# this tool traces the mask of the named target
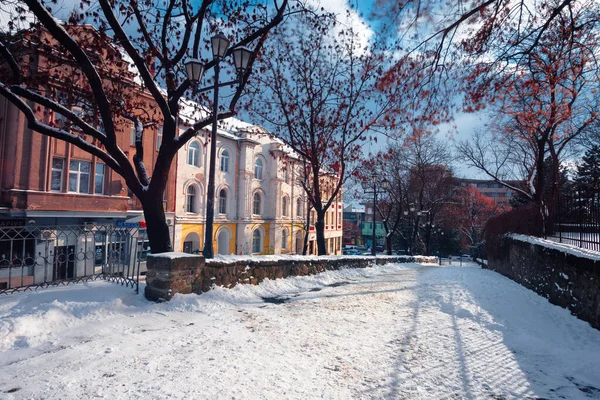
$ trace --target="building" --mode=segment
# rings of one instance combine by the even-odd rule
[[[278,254],[302,254],[307,224],[307,200],[302,188],[298,183],[299,161],[287,147],[263,128],[232,118],[220,123],[217,135],[217,151],[215,183],[215,209],[213,243],[215,254],[251,254],[255,255]],[[206,213],[206,191],[210,158],[209,133],[205,132],[187,143],[179,152],[177,160],[177,170],[174,249],[190,253],[200,252],[204,246],[204,228]],[[342,201],[334,202],[327,214],[325,235],[329,254],[340,254],[342,231],[341,215]],[[180,129],[203,115],[202,109],[194,103],[186,102],[182,115]],[[313,224],[308,224],[308,254],[317,254],[316,237]],[[313,210],[310,221],[315,219]]]
[[[496,205],[501,205],[510,206],[510,200],[515,195],[514,191],[500,184],[493,180],[485,180],[471,179],[457,178],[456,181],[458,186],[463,187],[471,187],[475,188],[483,195],[493,200]],[[516,181],[508,181],[509,184],[516,186],[522,185],[522,182]]]
[[[128,191],[124,180],[96,157],[67,142],[43,135],[30,129],[24,114],[0,95],[0,227],[5,227],[0,244],[0,284],[9,287],[62,279],[74,279],[85,274],[94,274],[97,269],[118,257],[119,263],[125,265],[149,252],[141,203]],[[13,45],[26,48],[20,61],[40,70],[47,69],[45,49],[49,47],[36,47],[36,43],[48,41],[50,36],[43,28],[24,31],[20,41]],[[151,169],[158,154],[161,126],[151,126],[143,131],[144,163]],[[117,145],[131,160],[135,153],[133,124],[125,119],[117,120]],[[164,197],[164,207],[168,219],[174,220],[175,173],[173,169]],[[65,126],[59,115],[38,107],[35,111],[39,119],[50,125]],[[61,92],[60,80],[48,80],[40,90]],[[153,107],[153,98],[142,91],[137,91],[137,102]],[[70,110],[79,115],[94,111],[86,109],[85,103],[74,101]],[[108,45],[104,50],[116,60],[120,60],[120,51]],[[136,84],[134,74],[124,73],[120,79],[132,86]],[[95,35],[95,28],[82,26],[79,35]],[[31,266],[18,271],[12,267],[25,264]],[[71,132],[85,138],[83,134],[72,128]],[[43,272],[37,267],[45,264]],[[35,60],[28,59],[34,54]]]
[[[386,233],[384,225],[380,215],[377,212],[375,216],[375,221],[373,224],[373,203],[363,203],[365,209],[364,220],[362,224],[361,230],[364,242],[368,247],[372,247],[373,243],[373,228],[375,226],[376,246],[384,246]]]
[[[365,210],[363,206],[357,206],[349,205],[343,209],[343,241],[344,245],[350,245],[361,246],[365,244],[362,232],[363,224],[365,217]]]

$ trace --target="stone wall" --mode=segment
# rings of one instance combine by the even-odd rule
[[[501,251],[497,252],[498,256],[488,258],[487,268],[498,272],[545,297],[552,303],[568,309],[577,317],[590,323],[594,327],[600,330],[600,261],[558,248],[550,248],[554,244],[543,245],[545,241],[538,239],[540,244],[528,242],[514,238],[506,237],[500,243]]]
[[[208,291],[214,286],[233,287],[238,283],[257,284],[266,279],[277,279],[293,276],[302,276],[315,274],[328,270],[336,270],[344,268],[362,268],[390,263],[407,263],[412,262],[433,263],[437,262],[436,257],[415,256],[345,257],[317,257],[311,256],[288,259],[258,259],[254,258],[225,260],[205,260],[202,256],[192,255],[185,253],[166,253],[148,256],[145,295],[151,301],[169,300],[177,293],[200,293]]]

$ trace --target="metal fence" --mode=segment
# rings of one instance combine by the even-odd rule
[[[590,193],[586,194],[577,192],[572,195],[566,196],[562,196],[557,203],[554,221],[553,232],[548,238],[559,242],[576,246],[596,251],[600,251],[600,193]]]
[[[101,279],[116,282],[139,291],[139,280],[140,270],[145,270],[145,259],[150,250],[145,229],[129,224],[106,225],[86,224],[82,226],[20,226],[0,227],[0,294],[2,294]]]

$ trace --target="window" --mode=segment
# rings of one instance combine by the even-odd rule
[[[53,158],[52,162],[51,185],[51,191],[62,191],[63,180],[64,162],[64,158]]]
[[[284,216],[288,216],[288,199],[287,197],[283,197],[282,202],[282,215]]]
[[[194,142],[192,142],[189,147],[188,150],[188,164],[191,165],[198,167],[199,165],[199,147],[198,143]]]
[[[281,244],[282,250],[287,250],[288,248],[288,231],[287,229],[283,229],[282,234],[282,246]]]
[[[135,140],[136,138],[135,125],[132,123],[129,124],[130,134],[130,144],[131,146],[135,146]]]
[[[196,202],[196,191],[194,186],[190,186],[187,188],[186,201],[186,211],[189,213],[196,213],[195,200]]]
[[[252,253],[255,254],[261,253],[262,249],[261,242],[262,238],[261,233],[259,229],[257,229],[253,231],[252,238]]]
[[[228,172],[229,158],[228,152],[227,151],[223,151],[221,155],[221,159],[220,170],[223,172]]]
[[[161,144],[162,146],[163,130],[163,126],[158,126],[157,137],[157,151],[160,150]]]
[[[261,213],[261,197],[259,193],[255,193],[253,197],[253,214],[256,215],[260,215]]]
[[[284,182],[288,183],[289,179],[289,175],[287,167],[284,167],[283,171],[282,172],[282,177]]]
[[[84,193],[89,193],[90,177],[90,163],[82,161],[71,160],[69,166],[69,175],[68,190],[69,192]]]
[[[227,203],[227,195],[225,189],[222,189],[219,193],[219,201],[218,210],[219,214],[226,214],[227,212],[226,213],[227,207],[226,209]]]
[[[105,165],[100,163],[97,163],[95,169],[95,186],[94,193],[97,194],[103,194],[104,190]]]
[[[303,215],[302,210],[302,199],[300,198],[298,198],[296,204],[296,214],[299,218],[300,217]]]
[[[254,178],[257,179],[262,180],[263,174],[263,164],[261,160],[260,159],[256,159],[255,164],[254,174]]]

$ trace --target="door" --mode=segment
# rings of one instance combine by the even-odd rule
[[[224,255],[228,255],[229,253],[229,232],[224,229],[219,233],[217,241],[217,254]]]
[[[54,249],[54,280],[60,280],[71,279],[75,278],[74,274],[75,256],[74,251],[76,246],[55,246]]]

